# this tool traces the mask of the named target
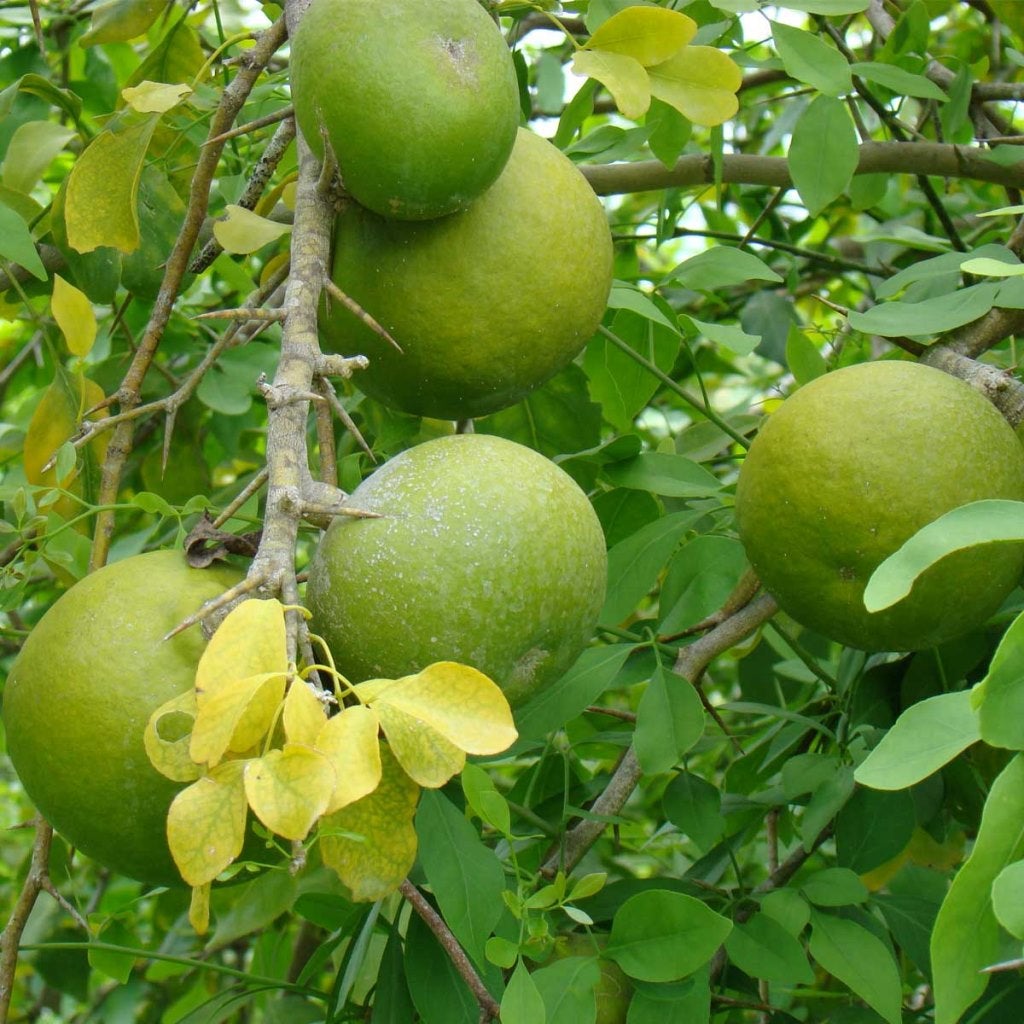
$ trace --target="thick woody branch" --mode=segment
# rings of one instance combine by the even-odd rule
[[[208,209],[210,193],[224,143],[207,144],[201,150],[191,184],[184,222],[167,261],[164,277],[146,328],[123,380],[117,396],[122,411],[127,411],[139,404],[143,380],[154,358],[183,282],[192,250],[197,240]],[[231,127],[263,69],[286,38],[285,22],[282,18],[263,33],[241,59],[239,71],[226,88],[210,123],[209,138],[217,138]],[[118,425],[112,436],[103,464],[97,504],[111,507],[115,504],[123,471],[133,445],[134,421],[126,420]],[[98,513],[89,569],[105,564],[114,528],[114,514],[108,508]]]
[[[1009,187],[1024,188],[1024,169],[1019,165],[1001,166],[988,158],[988,151],[974,147],[928,142],[899,143],[895,142],[868,142],[860,145],[860,156],[855,175],[876,174],[910,174],[984,181]],[[716,181],[714,164],[711,155],[684,155],[671,169],[656,161],[580,166],[597,195],[607,195],[711,184]],[[739,154],[727,154],[722,158],[721,179],[726,184],[750,184],[786,188],[792,185],[786,158]]]
[[[582,821],[567,833],[561,846],[549,856],[542,869],[545,874],[552,875],[559,870],[570,872],[599,838],[606,826],[604,819],[617,815],[622,810],[643,775],[634,747],[630,745],[605,789],[589,809],[595,817]],[[737,612],[694,643],[680,650],[673,671],[695,687],[706,667],[717,657],[734,646],[774,615],[778,609],[773,597],[764,594]]]

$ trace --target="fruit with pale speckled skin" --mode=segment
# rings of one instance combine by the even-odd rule
[[[310,566],[307,603],[313,613],[312,630],[327,640],[339,669],[352,683],[376,677],[399,678],[444,659],[469,664],[494,679],[514,707],[561,675],[588,642],[604,599],[607,568],[604,536],[588,498],[565,472],[535,451],[499,437],[471,434],[440,437],[403,452],[376,471],[351,494],[350,505],[381,514],[377,519],[336,518],[324,537]]]
[[[159,884],[182,884],[164,839],[167,809],[182,785],[162,777],[150,763],[143,744],[143,732],[153,710],[192,686],[205,641],[198,626],[165,641],[162,637],[207,601],[239,582],[241,574],[231,567],[189,568],[181,552],[161,551],[134,556],[108,565],[79,581],[50,608],[32,630],[10,672],[4,689],[3,712],[9,755],[29,797],[60,834],[83,853],[121,874]]]
[[[817,378],[794,393],[767,420],[747,454],[740,473],[735,506],[739,532],[754,570],[785,611],[799,622],[844,644],[869,650],[914,650],[940,643],[982,624],[1000,605],[1022,576],[1024,546],[1003,544],[975,547],[953,553],[926,572],[906,599],[881,612],[869,613],[863,605],[863,591],[874,569],[923,526],[956,507],[985,498],[1024,500],[1024,450],[1011,427],[989,401],[961,380],[929,366],[905,361],[879,361],[850,366]]]

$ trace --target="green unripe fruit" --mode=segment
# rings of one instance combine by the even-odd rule
[[[467,206],[498,177],[512,149],[519,120],[519,93],[512,57],[499,29],[476,0],[372,0],[316,0],[303,16],[292,40],[290,66],[291,88],[298,126],[316,155],[323,155],[322,127],[335,154],[346,190],[360,203],[386,217],[419,220],[439,217]]]
[[[313,614],[312,630],[327,640],[340,671],[352,682],[378,677],[398,679],[444,659],[469,664],[491,677],[515,706],[562,674],[589,640],[605,596],[607,556],[601,527],[586,496],[565,472],[536,452],[505,439],[484,435],[452,435],[429,441],[397,455],[362,483],[350,497],[352,507],[381,514],[377,519],[336,518],[325,535],[310,566],[307,603]]]
[[[512,157],[498,181],[467,210],[438,221],[415,223],[388,222],[353,205],[337,218],[333,277],[338,286],[389,331],[403,350],[400,354],[356,316],[335,301],[320,322],[324,346],[345,355],[365,354],[371,363],[355,380],[364,392],[404,412],[444,419],[476,418],[515,403],[570,362],[595,331],[606,308],[612,273],[612,240],[603,207],[578,169],[548,141],[521,129]]]
[[[56,830],[83,853],[119,873],[155,884],[182,884],[165,841],[166,816],[170,803],[182,786],[163,777],[151,765],[142,742],[146,725],[153,710],[192,686],[205,641],[198,626],[165,641],[161,638],[206,602],[240,581],[240,574],[232,568],[191,569],[180,552],[160,551],[131,557],[106,566],[76,583],[45,613],[28,637],[8,676],[3,697],[3,715],[9,755],[30,799]]]
[[[953,553],[924,573],[906,599],[881,612],[869,613],[863,605],[863,591],[874,569],[919,529],[953,508],[981,499],[1024,499],[1024,450],[1012,429],[990,402],[964,382],[926,365],[897,360],[854,365],[818,378],[796,391],[769,417],[747,453],[738,480],[736,509],[739,532],[754,570],[785,611],[799,622],[844,644],[868,650],[914,650],[937,644],[978,626],[994,613],[1022,576],[1024,547],[1017,545],[984,546]]]
[[[594,991],[596,1010],[595,1024],[625,1024],[634,991],[633,983],[617,963],[599,955],[607,943],[607,936],[575,933],[559,937],[555,940],[553,956],[556,960],[572,957],[598,957],[600,976]]]

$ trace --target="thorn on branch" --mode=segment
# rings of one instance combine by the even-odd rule
[[[287,316],[286,310],[280,309],[250,308],[237,308],[228,310],[216,310],[194,315],[191,319],[198,321],[219,320],[228,320],[265,323],[283,322]]]
[[[324,398],[332,411],[352,435],[358,445],[374,464],[378,463],[376,457],[348,412],[344,407],[329,382],[320,375],[314,381],[314,386]],[[323,357],[327,358],[341,358],[339,357]],[[365,357],[353,357],[359,359]]]
[[[265,373],[261,373],[257,381],[256,387],[266,402],[268,409],[274,410],[285,406],[302,402],[322,403],[326,401],[324,396],[308,390],[294,387],[286,383],[280,384],[274,384],[269,381]]]
[[[403,352],[402,348],[382,325],[357,302],[340,289],[329,277],[325,282],[324,286],[329,296],[342,304],[368,327],[396,349],[399,353]]]
[[[165,641],[169,640],[197,624],[204,622],[222,610],[226,610],[246,595],[261,587],[266,581],[259,573],[248,577],[216,598],[205,603],[197,612],[189,616],[161,638]]]

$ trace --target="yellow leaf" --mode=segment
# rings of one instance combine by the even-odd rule
[[[274,721],[283,698],[286,676],[282,673],[266,673],[232,682],[217,690],[212,697],[198,700],[198,710],[190,742],[189,752],[193,761],[200,764],[217,765],[227,751],[243,754],[262,740]]]
[[[688,46],[674,57],[649,69],[652,95],[675,108],[692,122],[705,126],[713,126],[723,123],[736,113],[739,104],[735,94],[741,83],[742,74],[739,68],[727,55],[710,46]]]
[[[595,79],[607,87],[619,109],[626,117],[635,119],[643,115],[650,106],[651,86],[647,70],[632,56],[604,51],[582,50],[576,52],[571,69],[575,74]]]
[[[401,884],[412,866],[416,856],[417,838],[412,822],[419,794],[419,788],[402,770],[389,750],[382,749],[382,777],[379,785],[370,795],[320,820],[321,852],[324,863],[337,873],[356,901],[374,901],[387,896]],[[352,834],[360,838],[339,834],[331,835],[332,830]]]
[[[201,886],[210,882],[237,858],[243,846],[247,813],[247,804],[243,777],[244,761],[231,761],[219,766],[179,793],[172,802],[168,812],[167,837],[171,854],[185,882],[193,886]]]
[[[124,87],[121,94],[125,101],[135,110],[141,113],[162,113],[167,112],[191,94],[193,90],[186,84],[169,84],[142,80],[137,86]]]
[[[507,700],[499,687],[483,673],[469,666],[453,662],[436,662],[416,674],[396,680],[372,680],[355,687],[360,699],[381,711],[385,705],[401,711],[441,734],[445,739],[467,753],[481,755],[497,754],[507,749],[518,736]]]
[[[254,252],[292,230],[291,226],[274,222],[236,204],[230,204],[226,207],[227,217],[214,223],[213,232],[216,239],[228,253],[243,254]]]
[[[85,357],[91,349],[97,334],[97,326],[95,314],[91,303],[85,294],[60,276],[55,274],[53,291],[51,299],[51,312],[67,343],[69,349],[73,355]]]
[[[327,719],[324,706],[314,693],[310,685],[296,676],[290,685],[284,701],[283,722],[286,737],[288,741],[314,747],[316,739]]]
[[[211,638],[199,662],[196,678],[196,685],[200,706],[220,688],[236,680],[267,673],[285,673],[288,667],[284,610],[279,601],[250,599],[242,602],[229,613]]]
[[[676,53],[693,39],[697,31],[697,23],[683,13],[663,8],[637,5],[625,8],[615,13],[600,25],[586,44],[587,50],[600,50],[630,56],[645,66],[663,62]]]
[[[272,750],[262,757],[249,760],[246,764],[244,775],[246,797],[252,810],[264,825],[273,832],[289,840],[303,840],[319,817],[324,813],[335,785],[335,773],[326,757],[309,747],[289,743],[281,750]]]
[[[188,916],[189,922],[196,934],[203,935],[207,932],[209,926],[210,912],[210,883],[193,887],[191,896]]]
[[[59,366],[53,382],[44,394],[31,418],[25,438],[24,467],[26,478],[30,484],[40,486],[59,486],[81,494],[80,467],[87,466],[96,471],[104,455],[109,436],[105,435],[90,443],[85,450],[80,450],[78,462],[58,481],[55,466],[43,472],[43,467],[50,461],[64,443],[76,432],[88,411],[103,401],[104,393],[96,383],[79,374],[69,373]],[[62,498],[53,508],[67,519],[78,509],[77,503],[71,498]]]
[[[80,253],[86,253],[103,246],[116,248],[123,252],[132,252],[138,247],[140,239],[137,200],[139,182],[146,152],[159,119],[157,114],[142,114],[129,110],[117,116],[90,143],[75,162],[69,175],[64,207],[67,239],[70,246]]]
[[[391,750],[406,773],[419,785],[428,788],[439,788],[462,769],[465,763],[465,753],[419,719],[394,706],[382,702],[374,708]]]
[[[330,762],[335,772],[336,784],[325,813],[330,814],[358,800],[374,791],[381,779],[381,760],[379,738],[379,718],[373,710],[362,706],[354,706],[345,709],[328,720],[322,727],[314,745]]]
[[[155,710],[150,717],[144,732],[144,747],[151,763],[160,773],[174,781],[187,782],[199,778],[201,769],[191,758],[189,751],[191,732],[195,721],[197,709],[194,690],[188,690],[166,702]]]

